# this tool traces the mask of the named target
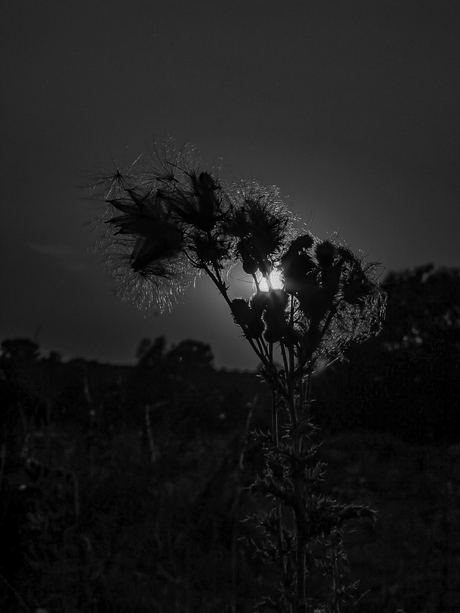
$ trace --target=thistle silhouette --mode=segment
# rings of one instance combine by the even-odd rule
[[[106,222],[108,226],[101,247],[114,275],[118,278],[121,297],[166,310],[197,275],[207,275],[215,284],[261,364],[260,372],[272,391],[272,427],[269,433],[254,432],[250,435],[264,450],[265,466],[250,489],[269,498],[272,510],[248,518],[257,528],[260,538],[245,541],[264,561],[278,567],[280,580],[278,593],[255,605],[254,611],[304,612],[311,611],[339,612],[347,598],[353,598],[356,586],[344,583],[345,553],[342,538],[343,522],[356,517],[374,518],[374,512],[365,505],[339,503],[320,492],[325,465],[317,459],[317,429],[313,423],[311,390],[312,376],[317,366],[343,357],[346,348],[380,332],[386,300],[377,283],[378,266],[354,254],[336,235],[324,241],[295,225],[297,221],[274,186],[266,187],[254,181],[239,181],[231,185],[221,183],[217,172],[204,170],[193,148],[178,150],[163,144],[144,165],[139,161],[126,172],[95,180],[92,196],[107,203]],[[249,300],[231,296],[227,273],[237,263],[254,282],[255,292]],[[308,581],[319,571],[329,579],[321,595],[315,594]],[[277,270],[284,286],[274,290],[270,274]],[[274,347],[280,350],[282,366],[275,365]],[[261,280],[269,291],[261,291]]]

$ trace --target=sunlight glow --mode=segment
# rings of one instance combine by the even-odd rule
[[[284,284],[283,283],[282,275],[280,271],[274,271],[271,272],[269,277],[272,289],[282,289]],[[265,278],[264,279],[261,274],[258,279],[259,283],[259,287],[260,291],[268,292],[269,288],[268,284]]]

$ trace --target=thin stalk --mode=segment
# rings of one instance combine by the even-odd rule
[[[288,350],[289,364],[289,401],[292,423],[293,427],[297,429],[298,423],[298,417],[295,396],[295,362],[293,348],[289,346]]]
[[[19,602],[27,611],[31,611],[30,607],[28,607],[24,600],[14,587],[10,584],[6,578],[1,574],[0,573],[0,578],[16,597]]]
[[[3,482],[4,470],[6,462],[6,454],[7,448],[5,443],[3,443],[1,447],[1,451],[0,472],[0,491],[1,493]]]
[[[305,549],[306,545],[304,537],[300,532],[299,524],[297,526],[297,547],[296,554],[297,588],[297,608],[299,609],[302,604],[303,606],[305,599]]]
[[[232,312],[232,306],[231,301],[227,293],[227,287],[221,277],[220,272],[216,268],[214,274],[207,266],[203,266],[205,271],[214,283],[227,303]],[[265,356],[256,346],[252,338],[248,336],[244,327],[240,326],[242,328],[246,338],[254,351],[263,364],[267,367],[267,360]]]
[[[255,341],[256,341],[259,348],[260,352],[266,356],[267,360],[270,360],[270,355],[266,345],[265,344],[262,340],[261,338],[256,338]]]
[[[289,368],[286,353],[285,346],[283,342],[280,344],[283,361],[285,373],[287,378],[289,372]]]
[[[283,527],[282,520],[282,503],[280,502],[278,506],[278,531],[279,549],[282,562],[283,570],[285,574],[287,571],[286,554],[284,551]]]
[[[276,447],[278,447],[278,422],[277,407],[275,399],[273,393],[271,396],[272,422],[272,436],[273,442]]]
[[[318,344],[321,342],[336,312],[336,308],[334,305],[330,310],[327,317],[320,335],[319,338]]]
[[[301,397],[302,409],[302,413],[301,417],[304,419],[309,417],[310,408],[311,402],[312,380],[311,373],[311,367],[306,377],[302,381]]]
[[[338,596],[340,587],[338,558],[336,550],[336,546],[332,543],[331,552],[332,578],[332,592],[333,596],[332,611],[334,613],[340,613],[340,604]]]

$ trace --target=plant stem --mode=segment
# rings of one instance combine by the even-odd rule
[[[297,549],[296,553],[297,581],[297,609],[300,610],[300,607],[304,604],[305,600],[305,548],[306,544],[302,533],[298,524],[297,527]]]
[[[222,278],[217,267],[213,273],[209,267],[205,266],[203,268],[208,275],[214,283],[227,303],[232,313],[233,313],[232,304],[227,292],[227,287]],[[263,364],[267,367],[268,365],[267,359],[265,355],[261,352],[255,344],[253,339],[247,335],[247,331],[242,325],[241,327],[244,333],[246,338],[254,351]]]

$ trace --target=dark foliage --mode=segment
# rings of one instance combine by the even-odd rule
[[[68,413],[67,418],[35,427],[32,408],[38,400],[17,381],[13,385],[7,370],[3,383],[8,386],[11,416],[19,405],[31,408],[8,429],[1,482],[0,523],[3,541],[0,571],[0,610],[11,613],[36,611],[39,607],[51,613],[162,612],[176,611],[249,612],[252,602],[262,602],[262,596],[275,599],[279,569],[251,556],[243,544],[244,539],[261,544],[261,536],[256,527],[240,520],[268,509],[263,498],[246,490],[263,466],[264,458],[257,446],[244,443],[248,413],[252,409],[251,426],[265,427],[263,397],[247,406],[262,384],[253,375],[208,371],[228,402],[221,406],[230,417],[206,421],[207,430],[188,426],[181,406],[188,386],[186,374],[180,368],[171,370],[171,378],[183,376],[184,395],[164,408],[152,408],[152,448],[142,405],[137,407],[144,420],[138,430],[131,406],[124,404],[132,383],[126,377],[125,384],[116,386],[116,370],[111,384],[89,385],[89,397],[80,408],[85,415],[91,406],[97,417],[91,429]],[[398,608],[429,613],[457,610],[453,563],[459,546],[456,484],[457,447],[446,455],[435,450],[408,447],[391,437],[362,432],[325,439],[320,458],[329,464],[324,491],[345,502],[357,499],[379,506],[377,525],[352,523],[353,531],[346,530],[344,536],[351,564],[349,580],[360,578],[362,591],[369,590],[354,610],[358,613],[394,613]],[[321,572],[310,577],[309,596],[321,592]],[[88,380],[96,381],[91,371],[96,365],[87,364]],[[50,415],[61,415],[56,405]],[[80,370],[80,388],[86,387]]]
[[[426,443],[457,443],[459,438],[460,423],[460,269],[435,269],[430,265],[399,273],[389,273],[383,285],[388,297],[386,322],[380,335],[350,349],[347,354],[348,361],[336,364],[317,379],[318,419],[338,430],[351,427],[362,427],[395,433],[409,442]]]

